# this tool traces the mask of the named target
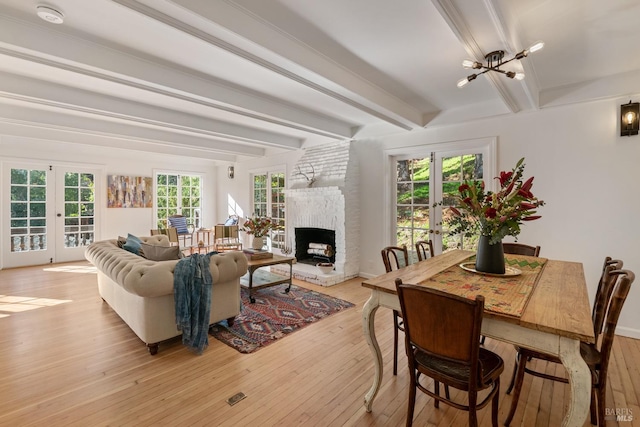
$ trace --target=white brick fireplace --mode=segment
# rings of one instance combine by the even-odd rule
[[[316,266],[298,263],[293,266],[294,277],[325,286],[336,284],[358,275],[359,271],[359,218],[358,167],[349,142],[340,142],[307,149],[296,165],[289,179],[290,189],[285,191],[287,211],[286,233],[295,253],[295,228],[315,228],[335,231],[335,270],[328,274],[322,274]],[[309,182],[312,177],[316,180],[310,187]]]

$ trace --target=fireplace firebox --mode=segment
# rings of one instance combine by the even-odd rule
[[[335,262],[335,231],[326,229],[316,228],[308,228],[303,227],[299,228],[295,228],[295,242],[297,262],[301,263],[314,265],[320,262]]]

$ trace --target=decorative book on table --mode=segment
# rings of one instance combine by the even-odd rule
[[[263,250],[258,250],[250,248],[245,248],[247,249],[243,249],[243,252],[247,258],[247,259],[252,260],[256,260],[273,258],[273,253]]]

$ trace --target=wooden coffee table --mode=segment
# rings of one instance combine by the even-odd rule
[[[296,261],[296,257],[287,257],[274,254],[272,258],[253,260],[248,260],[248,273],[241,278],[241,284],[249,287],[249,298],[251,303],[255,303],[255,299],[253,296],[253,290],[269,287],[284,283],[288,283],[289,285],[285,291],[287,294],[290,290],[292,282],[292,264]],[[288,264],[290,267],[289,276],[285,277],[268,272],[264,272],[264,274],[257,275],[253,274],[260,268],[278,264]]]

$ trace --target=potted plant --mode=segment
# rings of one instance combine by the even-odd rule
[[[257,250],[262,249],[265,243],[264,238],[270,231],[279,228],[270,218],[255,216],[246,219],[241,229],[243,231],[250,235],[253,235],[252,247]]]
[[[499,176],[500,190],[496,192],[485,191],[484,181],[466,181],[459,186],[457,195],[453,195],[455,204],[449,207],[450,214],[445,221],[449,228],[449,234],[461,234],[465,237],[471,237],[479,234],[478,246],[475,269],[483,272],[501,274],[505,273],[504,256],[502,248],[502,241],[505,236],[517,237],[520,233],[522,222],[540,219],[536,209],[544,205],[544,201],[535,197],[531,191],[534,177],[529,178],[523,182],[524,158],[521,158],[510,172],[502,171]]]

